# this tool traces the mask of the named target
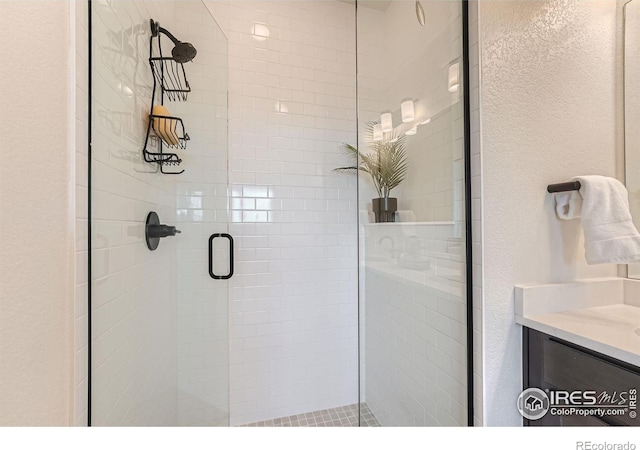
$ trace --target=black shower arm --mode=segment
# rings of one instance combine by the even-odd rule
[[[172,42],[176,45],[180,43],[182,41],[180,41],[170,32],[164,28],[160,26],[158,26],[158,30],[159,32],[164,34],[171,39]]]
[[[158,36],[158,33],[162,33],[169,37],[172,42],[176,45],[180,43],[180,41],[170,32],[166,29],[160,26],[158,22],[152,19],[150,20],[151,24],[151,28],[152,36],[154,37]]]

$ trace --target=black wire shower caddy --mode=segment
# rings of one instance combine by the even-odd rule
[[[144,161],[148,163],[157,163],[162,174],[180,175],[184,170],[177,171],[165,170],[166,166],[179,166],[183,161],[177,153],[165,151],[167,149],[185,149],[190,138],[180,117],[157,114],[153,114],[158,86],[160,87],[160,105],[164,105],[165,96],[169,101],[186,101],[191,90],[183,63],[177,61],[172,57],[164,56],[162,50],[161,33],[166,33],[173,41],[174,37],[152,19],[150,20],[151,29],[149,62],[153,77],[153,85],[148,125],[143,150]],[[154,39],[157,40],[158,56],[154,55]]]

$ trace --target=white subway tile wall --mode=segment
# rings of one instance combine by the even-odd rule
[[[415,5],[408,1],[401,0],[390,3],[386,10],[363,7],[358,10],[359,117],[362,125],[372,121],[380,122],[381,111],[391,111],[396,134],[402,134],[416,126],[416,133],[405,140],[409,164],[407,180],[392,192],[398,199],[398,209],[412,211],[416,221],[464,221],[463,212],[463,117],[460,99],[461,90],[453,93],[448,92],[448,71],[450,62],[460,62],[462,48],[460,6],[455,2],[432,2],[428,4],[430,27],[421,27],[415,19]],[[362,177],[360,188],[360,209],[370,209],[371,183],[367,177]],[[414,101],[415,117],[412,123],[402,123],[400,104],[407,99]],[[362,132],[361,143],[369,137]]]
[[[459,61],[461,54],[461,19],[458,5],[445,3],[438,6],[438,14],[452,13],[444,22],[446,26],[440,33],[429,40],[417,57],[413,54],[406,54],[408,69],[412,76],[400,82],[395,82],[389,89],[387,98],[391,105],[398,104],[403,97],[411,97],[410,90],[415,100],[417,115],[415,123],[407,126],[417,125],[417,133],[407,138],[409,170],[406,182],[398,188],[399,208],[413,211],[415,220],[420,222],[447,221],[464,222],[463,181],[463,112],[460,92],[450,93],[447,88],[448,64],[442,64],[446,60]],[[399,27],[397,20],[391,19],[392,26]],[[407,2],[403,2],[403,11],[408,13],[407,9]],[[429,118],[429,123],[420,124]]]
[[[366,326],[364,332],[366,343],[366,403],[382,426],[465,426],[467,418],[466,394],[466,307],[464,246],[453,240],[454,225],[450,223],[412,224],[371,224],[365,226],[365,256],[361,266],[365,272]]]
[[[357,360],[357,197],[355,177],[336,173],[332,169],[350,163],[339,148],[342,143],[356,142],[355,27],[355,5],[336,1],[207,1],[229,39],[229,61],[231,224],[230,230],[237,242],[236,275],[231,279],[230,392],[232,425],[250,423],[358,402]]]
[[[144,241],[144,222],[148,212],[155,209],[164,223],[174,223],[176,218],[175,199],[175,179],[155,173],[154,167],[143,162],[141,152],[146,130],[146,118],[150,102],[152,79],[148,64],[149,50],[149,17],[161,21],[172,16],[172,4],[144,4],[137,2],[96,2],[93,6],[92,34],[93,77],[92,178],[92,344],[92,425],[171,425],[177,422],[177,407],[176,282],[175,241],[163,242],[156,252],[149,252]]]
[[[195,61],[184,65],[192,91],[187,101],[170,104],[171,112],[182,118],[191,138],[186,150],[182,153],[183,162],[178,169],[185,169],[184,173],[176,176],[176,224],[182,232],[178,238],[177,257],[178,426],[224,426],[229,424],[229,282],[225,280],[213,280],[208,273],[208,250],[209,238],[213,233],[228,233],[228,113],[227,102],[228,80],[228,43],[225,35],[202,2],[179,2],[177,13],[167,25],[181,39],[192,43],[198,51]],[[222,275],[228,273],[229,246],[225,239],[215,239],[214,244],[214,270]]]

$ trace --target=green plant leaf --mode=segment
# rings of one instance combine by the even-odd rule
[[[399,186],[406,178],[408,171],[408,163],[405,142],[405,136],[401,136],[394,142],[390,142],[395,138],[394,134],[374,143],[373,139],[373,133],[376,122],[368,122],[365,126],[369,138],[368,153],[363,153],[350,144],[344,144],[340,147],[349,155],[356,160],[356,165],[333,169],[337,172],[352,172],[361,171],[370,175],[374,186],[380,197],[388,197],[393,189]]]

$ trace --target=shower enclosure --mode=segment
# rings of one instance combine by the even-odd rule
[[[395,426],[467,425],[471,410],[470,321],[468,222],[464,32],[464,3],[457,1],[203,1],[90,1],[90,164],[89,421],[94,426],[271,426]],[[335,171],[356,163],[345,144],[367,158],[383,161],[383,148],[399,152],[405,167],[387,200],[379,200],[370,174]],[[396,205],[382,223],[378,204]]]
[[[360,275],[361,397],[382,425],[464,426],[471,420],[468,415],[469,375],[468,317],[471,299],[467,292],[467,245],[465,177],[465,129],[463,71],[463,2],[424,2],[392,1],[388,2],[358,2],[358,61],[359,147],[374,152],[402,143],[407,164],[405,179],[391,194],[397,201],[396,223],[376,223],[368,217],[368,205],[378,196],[367,174],[361,175],[359,184],[360,232]],[[368,132],[367,124],[379,124],[378,135]],[[392,118],[389,131],[384,133],[385,116]]]

